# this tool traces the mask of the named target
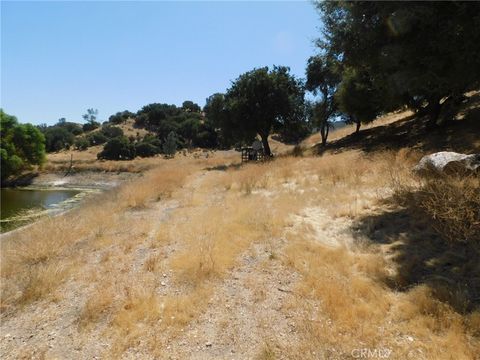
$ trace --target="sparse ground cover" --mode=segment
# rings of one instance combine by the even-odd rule
[[[479,178],[444,178],[431,182],[414,176],[410,170],[423,153],[424,146],[386,149],[329,149],[320,156],[312,156],[314,140],[304,142],[304,156],[285,155],[265,164],[239,165],[237,152],[214,152],[208,156],[178,155],[174,160],[148,159],[150,170],[108,192],[68,214],[47,220],[1,239],[2,313],[0,354],[2,358],[54,358],[291,359],[354,359],[362,348],[389,354],[389,359],[475,359],[480,352],[480,268],[471,253],[475,249],[457,241],[456,233],[448,240],[440,236],[453,222],[435,221],[438,209],[447,209],[458,218],[477,215]],[[382,120],[379,127],[403,124],[409,113]],[[478,239],[478,226],[462,230],[472,240]],[[281,153],[291,149],[278,144],[274,152]],[[455,207],[464,194],[468,194],[468,200]],[[144,166],[139,163],[124,162],[126,166]],[[340,143],[349,137],[336,135]],[[439,198],[428,194],[448,194]]]

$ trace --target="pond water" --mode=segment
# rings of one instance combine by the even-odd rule
[[[28,223],[44,214],[55,212],[55,210],[61,210],[68,207],[65,201],[76,196],[81,191],[68,189],[42,190],[19,189],[1,188],[1,195],[0,231],[5,232]]]

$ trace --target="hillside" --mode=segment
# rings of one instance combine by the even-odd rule
[[[478,178],[448,178],[429,181],[416,177],[411,170],[423,154],[446,149],[471,153],[480,151],[479,124],[479,93],[473,94],[457,120],[446,128],[427,130],[424,121],[407,112],[391,113],[352,135],[353,128],[348,126],[333,132],[328,147],[320,149],[317,135],[302,142],[303,156],[288,155],[293,148],[275,142],[273,151],[282,156],[263,164],[241,164],[238,152],[230,151],[181,153],[169,161],[159,157],[122,162],[96,161],[93,150],[73,153],[75,167],[99,171],[129,169],[142,174],[65,215],[40,222],[1,238],[2,311],[0,357],[8,358],[285,359],[355,359],[362,349],[370,349],[391,359],[475,359],[480,352],[480,269],[478,259],[471,256],[468,245],[444,239],[437,219],[426,205],[442,210],[446,206],[458,216],[480,203]],[[64,170],[70,160],[70,151],[50,155],[46,169]],[[430,196],[429,185],[451,201],[443,205]],[[473,241],[479,236],[478,227],[473,229]]]

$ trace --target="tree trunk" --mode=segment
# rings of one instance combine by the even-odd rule
[[[431,98],[433,99],[430,99],[426,108],[426,111],[428,115],[429,119],[427,125],[430,129],[437,126],[437,122],[440,112],[441,108],[440,99],[436,98]]]
[[[326,145],[327,140],[328,136],[329,129],[328,128],[328,123],[326,122],[322,122],[322,124],[320,130],[321,137],[322,141],[322,146],[325,147]]]
[[[260,135],[262,142],[265,156],[271,157],[272,156],[270,148],[268,141],[268,135]]]
[[[358,134],[361,126],[361,121],[357,120],[355,121],[356,123],[356,127],[355,134]]]

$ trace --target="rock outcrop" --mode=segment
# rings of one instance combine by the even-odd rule
[[[476,174],[480,173],[480,154],[473,154],[469,155],[453,152],[437,152],[423,157],[418,164],[414,167],[414,171],[419,174],[423,175],[443,173],[451,174],[455,173],[466,174]]]

